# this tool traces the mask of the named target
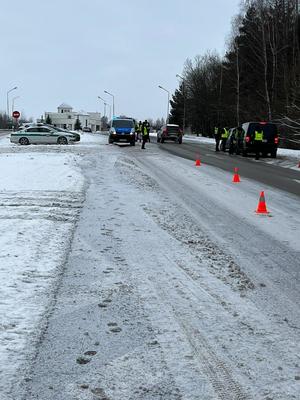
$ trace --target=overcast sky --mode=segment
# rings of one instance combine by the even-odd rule
[[[0,69],[0,110],[6,111],[7,91],[15,86],[19,88],[9,93],[10,105],[14,96],[21,96],[15,100],[15,109],[22,111],[29,117],[37,118],[46,111],[56,111],[57,106],[63,102],[70,104],[75,110],[98,111],[103,112],[103,104],[97,99],[98,95],[111,101],[104,90],[114,93],[116,114],[125,114],[139,119],[165,117],[167,105],[167,93],[157,87],[161,85],[173,92],[178,85],[177,73],[181,73],[186,59],[204,53],[209,49],[224,53],[226,39],[230,33],[232,17],[237,13],[240,0],[62,0],[1,0],[0,27],[1,58]]]

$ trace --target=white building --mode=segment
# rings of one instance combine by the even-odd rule
[[[93,132],[101,130],[101,114],[96,112],[85,112],[81,111],[77,112],[73,111],[73,108],[67,104],[63,103],[58,107],[58,112],[45,112],[44,117],[45,122],[49,116],[51,120],[51,124],[57,127],[65,129],[74,130],[75,128],[75,124],[78,117],[82,128],[90,128]]]

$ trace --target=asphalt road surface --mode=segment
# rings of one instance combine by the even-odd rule
[[[180,145],[170,142],[162,144],[158,144],[159,148],[164,150],[176,156],[192,160],[199,158],[201,162],[228,171],[234,171],[234,168],[238,168],[241,176],[258,181],[264,184],[269,185],[287,192],[300,196],[300,177],[298,171],[288,168],[284,168],[279,166],[266,163],[266,160],[273,160],[270,158],[262,158],[259,160],[255,160],[253,156],[245,157],[233,155],[231,156],[227,153],[219,152],[215,152],[214,145],[207,144],[189,143],[187,142]]]

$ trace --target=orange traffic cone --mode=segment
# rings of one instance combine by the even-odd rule
[[[234,168],[234,174],[232,182],[236,183],[240,183],[240,178],[238,172],[238,168]]]
[[[196,159],[195,164],[195,166],[201,166],[201,164],[200,159]]]
[[[261,191],[258,205],[256,211],[257,214],[268,214],[269,212],[267,211],[265,199],[264,192],[265,191]]]

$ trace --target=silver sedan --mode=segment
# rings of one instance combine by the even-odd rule
[[[46,126],[32,126],[21,130],[11,133],[10,140],[13,143],[24,145],[35,144],[64,144],[73,143],[76,139],[74,135],[65,131],[61,132]]]

